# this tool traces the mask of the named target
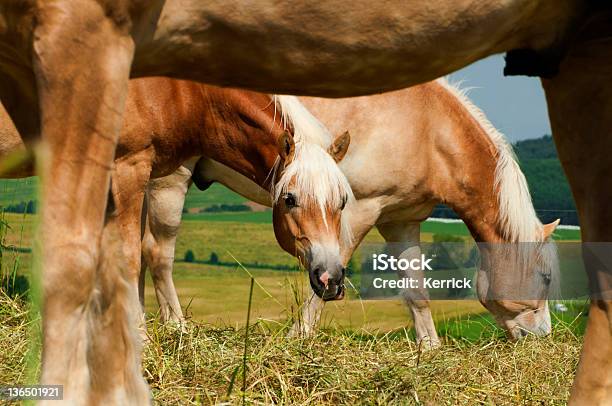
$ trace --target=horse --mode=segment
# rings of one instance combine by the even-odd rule
[[[511,147],[477,107],[459,90],[442,79],[437,81],[398,91],[372,96],[342,99],[301,98],[302,103],[334,133],[351,133],[351,146],[339,165],[347,177],[356,198],[343,212],[343,217],[351,229],[352,239],[341,247],[342,262],[346,265],[360,242],[375,226],[397,254],[420,257],[420,223],[427,218],[437,204],[443,202],[452,207],[465,222],[479,246],[482,256],[490,258],[479,271],[477,294],[481,301],[511,338],[516,339],[530,333],[545,335],[551,332],[550,315],[546,300],[550,286],[559,281],[555,244],[546,242],[559,221],[542,226],[535,213],[526,180],[514,158]],[[176,218],[172,228],[155,220],[149,224],[145,239],[158,242],[155,248],[145,248],[148,264],[165,263],[163,267],[152,266],[154,286],[164,321],[182,322],[183,317],[176,291],[171,283],[157,283],[172,280],[172,261],[173,255],[186,189],[174,192],[174,175],[151,183],[149,193],[151,200],[167,202],[161,207],[156,207],[151,218]],[[271,206],[269,195],[247,180],[235,174],[222,163],[207,158],[200,161],[192,175],[197,184],[218,182],[262,205]],[[425,348],[437,347],[440,343],[433,321],[425,289],[405,291],[405,298],[414,322],[417,340]],[[308,336],[313,332],[324,302],[314,293],[306,302],[301,318],[291,329],[290,335]],[[510,261],[494,248],[500,243],[517,244],[523,255]],[[540,292],[535,295],[525,294],[533,288]],[[177,183],[184,184],[189,180],[185,177]]]
[[[349,181],[357,199],[345,209],[354,235],[353,245],[342,247],[345,264],[367,233],[375,226],[388,244],[394,256],[420,257],[420,223],[427,219],[436,205],[442,203],[451,207],[466,224],[480,251],[482,260],[477,275],[477,295],[483,306],[489,310],[510,338],[516,339],[528,334],[545,335],[551,332],[551,320],[546,299],[551,286],[559,285],[559,272],[555,246],[549,239],[559,221],[542,226],[535,212],[526,180],[515,159],[511,146],[463,92],[443,79],[421,85],[378,95],[342,99],[300,98],[306,107],[334,132],[349,130],[352,135],[351,148],[340,166]],[[420,289],[408,289],[404,293],[416,330],[417,341],[429,347],[439,344],[428,303],[426,290],[421,285]],[[322,302],[312,295],[304,309],[300,334],[307,334],[311,331],[321,310]]]
[[[124,325],[126,318],[121,272],[103,243],[112,241],[113,220],[105,215],[111,170],[125,104],[129,77],[162,75],[269,92],[344,97],[392,90],[431,80],[492,54],[508,51],[506,73],[541,76],[546,93],[554,137],[576,201],[585,241],[610,241],[609,189],[600,174],[610,172],[610,161],[603,151],[610,150],[612,121],[606,113],[612,90],[606,79],[612,63],[610,51],[610,6],[606,2],[575,0],[488,0],[475,6],[472,0],[424,2],[420,0],[391,0],[376,8],[364,0],[351,1],[339,0],[261,1],[249,3],[246,12],[242,0],[170,0],[149,2],[140,0],[6,0],[0,7],[0,99],[23,137],[30,141],[42,135],[45,147],[40,149],[42,182],[41,255],[43,266],[43,353],[42,382],[65,384],[72,373],[69,360],[80,359],[86,367],[85,375],[101,378],[73,384],[79,391],[65,393],[66,399],[89,399],[96,404],[117,399],[135,402],[142,397],[142,390],[134,389],[133,380],[109,372],[106,348],[114,348],[118,358],[112,361],[126,371],[138,365],[129,336],[100,336],[102,322]],[[609,274],[588,259],[587,266],[593,291],[584,349],[570,400],[577,404],[603,404],[612,398],[609,376],[612,342]],[[60,297],[53,294],[56,286],[68,286],[73,294]],[[47,370],[61,368],[65,372],[50,375]]]
[[[342,282],[344,268],[340,258],[340,242],[350,238],[339,214],[353,197],[348,182],[337,166],[348,146],[348,135],[340,143],[332,143],[328,131],[293,96],[274,96],[236,89],[224,89],[193,82],[153,77],[130,81],[124,125],[119,139],[111,184],[114,207],[113,219],[122,237],[127,288],[135,299],[143,281],[139,278],[141,266],[142,211],[148,183],[178,172],[193,170],[196,159],[202,156],[212,156],[266,190],[273,207],[275,234],[280,244],[290,253],[298,257],[301,263],[318,281],[318,292],[324,300],[341,299],[344,293]],[[4,154],[28,150],[4,111],[0,108],[0,150]],[[33,165],[26,163],[6,173],[5,177],[31,176]],[[143,296],[140,305],[134,300],[128,302],[136,319],[142,323],[144,316],[142,312]]]

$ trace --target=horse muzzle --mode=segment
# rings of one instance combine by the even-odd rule
[[[325,271],[320,267],[316,267],[309,271],[309,279],[311,287],[317,296],[318,296],[325,301],[340,300],[344,298],[345,292],[344,278],[345,276],[345,269],[341,266],[339,272],[335,272],[335,278],[329,271]]]

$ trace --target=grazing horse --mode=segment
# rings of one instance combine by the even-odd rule
[[[300,98],[302,102],[333,132],[349,130],[352,135],[351,148],[340,166],[351,184],[357,200],[345,209],[354,237],[352,245],[343,247],[343,257],[346,264],[357,246],[371,228],[376,226],[396,257],[420,257],[420,223],[428,217],[437,204],[444,203],[450,206],[466,224],[478,246],[483,260],[477,276],[477,293],[481,302],[494,316],[511,338],[518,338],[529,332],[542,336],[551,332],[550,315],[546,300],[550,285],[558,283],[558,265],[554,243],[546,243],[559,221],[542,226],[536,215],[525,178],[514,158],[512,148],[481,112],[461,91],[441,79],[407,89],[370,96],[342,99]],[[408,289],[404,294],[415,324],[417,340],[436,346],[439,342],[428,305],[427,294],[421,283],[421,290]],[[303,313],[301,333],[309,333],[317,320],[323,303],[313,295]],[[538,293],[529,293],[532,288]]]
[[[600,0],[459,0],[455,1],[391,0],[374,6],[367,0],[317,0],[245,2],[241,0],[4,0],[0,6],[0,98],[21,135],[29,141],[41,135],[46,145],[41,149],[42,199],[41,240],[43,271],[43,350],[42,383],[72,384],[64,398],[82,402],[137,402],[147,397],[142,382],[126,372],[139,368],[131,335],[111,335],[103,325],[126,326],[128,316],[123,300],[125,290],[111,251],[102,247],[115,227],[113,218],[105,216],[112,163],[120,129],[130,77],[162,75],[271,92],[343,97],[397,89],[434,79],[486,56],[509,50],[506,73],[542,76],[555,140],[576,200],[585,241],[612,241],[612,214],[608,207],[611,192],[603,175],[612,171],[612,162],[606,154],[612,144],[612,119],[608,113],[612,90],[608,78],[612,64],[610,4]],[[570,401],[579,404],[604,404],[612,399],[611,369],[612,357],[612,304],[608,292],[611,284],[608,271],[587,262],[590,280],[595,288],[581,361]],[[61,285],[62,295],[54,294]],[[85,369],[74,368],[75,361]]]
[[[304,105],[333,131],[342,132],[348,129],[351,134],[351,146],[340,165],[352,187],[356,200],[348,205],[343,214],[353,236],[340,250],[345,265],[363,238],[375,225],[393,249],[396,258],[403,254],[419,258],[420,223],[426,219],[437,204],[443,202],[451,206],[466,223],[476,241],[487,243],[479,245],[488,267],[479,270],[477,293],[481,301],[513,339],[530,332],[540,335],[551,333],[550,315],[546,300],[551,279],[558,282],[558,266],[553,243],[545,243],[557,223],[543,226],[536,217],[525,178],[514,159],[511,147],[480,111],[466,96],[443,79],[410,88],[378,95],[344,99],[301,98]],[[186,190],[172,187],[176,175],[154,182],[149,194],[157,203],[145,238],[160,242],[156,249],[145,248],[149,264],[165,263],[163,267],[154,267],[154,282],[163,320],[181,321],[183,315],[171,281],[172,263],[163,258],[173,258],[174,246]],[[270,198],[250,182],[232,174],[232,170],[207,158],[199,162],[193,175],[198,183],[216,181],[257,202],[270,206]],[[417,340],[427,346],[437,346],[439,342],[427,300],[427,291],[407,290],[405,297],[414,321]],[[324,302],[315,294],[306,302],[301,320],[294,325],[291,334],[308,335],[313,331]],[[523,254],[511,262],[494,249],[498,243],[517,243]],[[162,218],[176,219],[174,227],[158,226]],[[525,291],[531,287],[541,292],[531,297]],[[185,184],[186,177],[177,184]]]

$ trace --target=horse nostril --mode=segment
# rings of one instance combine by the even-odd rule
[[[318,278],[321,283],[327,288],[327,287],[329,283],[329,274],[328,272],[324,272],[321,274],[320,275],[320,270],[317,268],[315,271]]]
[[[313,290],[319,297],[323,298],[323,293],[328,289],[324,282],[325,278],[322,274],[324,270],[320,267],[316,267],[309,271],[309,278],[310,284]]]

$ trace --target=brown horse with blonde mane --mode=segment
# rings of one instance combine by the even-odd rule
[[[391,0],[373,6],[369,0],[317,0],[245,2],[241,0],[4,0],[0,6],[0,98],[23,138],[29,141],[41,135],[46,145],[41,151],[42,205],[41,235],[44,291],[42,383],[66,384],[65,399],[86,403],[135,403],[147,396],[141,379],[131,378],[139,367],[131,334],[104,334],[103,325],[126,326],[125,289],[111,247],[103,248],[114,226],[105,216],[112,163],[122,122],[129,77],[164,75],[228,86],[247,87],[261,91],[344,97],[397,89],[434,79],[489,55],[509,50],[506,73],[542,76],[555,140],[574,195],[585,241],[612,241],[611,193],[606,175],[612,171],[612,162],[606,152],[612,148],[612,116],[608,114],[612,93],[609,75],[612,65],[610,3],[597,0],[519,0],[455,1]],[[570,400],[576,404],[604,404],[612,402],[612,312],[610,271],[587,261],[591,285],[595,288],[581,361]],[[71,294],[57,296],[57,286],[62,286]],[[108,357],[109,348],[117,356]]]

